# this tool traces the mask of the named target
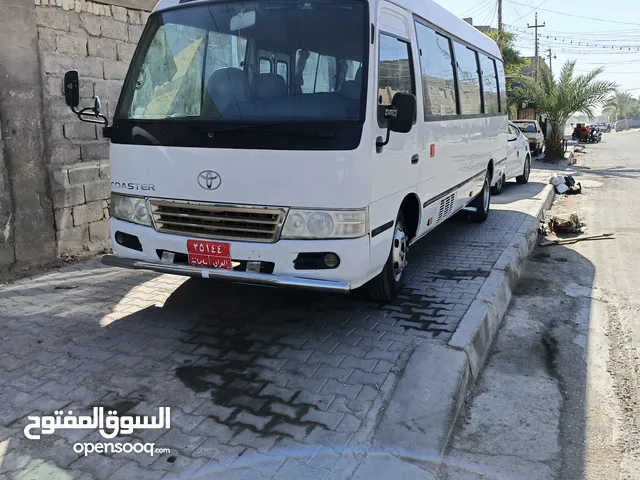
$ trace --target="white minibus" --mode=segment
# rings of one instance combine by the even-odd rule
[[[111,125],[103,130],[110,140],[111,202],[111,237],[116,255],[102,257],[107,265],[251,284],[346,292],[366,285],[373,300],[388,301],[400,290],[411,245],[464,208],[472,221],[484,222],[490,210],[490,189],[503,177],[507,156],[507,105],[504,69],[497,43],[430,0],[160,0],[146,25],[130,65]],[[65,80],[66,101],[83,120],[106,123],[98,104],[78,112],[78,72],[70,71]]]

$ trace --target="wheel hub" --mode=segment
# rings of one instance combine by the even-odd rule
[[[404,227],[401,223],[397,223],[394,234],[392,249],[393,271],[395,281],[399,282],[402,276],[404,270],[407,264],[408,252],[408,242],[407,237],[404,231]]]

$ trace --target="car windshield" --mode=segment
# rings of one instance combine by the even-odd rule
[[[260,0],[251,2],[233,2],[190,6],[152,15],[133,60],[115,118],[150,120],[187,118],[225,121],[356,120],[363,118],[362,92],[364,83],[363,66],[367,44],[366,5],[362,0],[321,0],[310,3],[287,0]]]
[[[525,133],[536,133],[537,129],[535,123],[529,122],[525,123],[517,123],[516,125],[519,130]]]

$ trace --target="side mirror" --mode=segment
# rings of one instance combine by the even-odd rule
[[[79,103],[79,76],[77,70],[71,70],[66,72],[64,79],[64,88],[65,100],[67,104],[72,110],[78,107]]]
[[[80,120],[84,122],[102,124],[108,127],[108,119],[103,115],[101,115],[101,103],[99,97],[95,97],[93,107],[88,107],[78,110],[79,100],[79,76],[77,70],[71,70],[66,73],[64,79],[64,88],[65,100],[67,104]]]
[[[394,95],[391,106],[385,110],[385,116],[388,120],[386,140],[382,141],[382,137],[378,137],[376,144],[377,153],[381,153],[383,147],[389,143],[391,131],[399,133],[409,133],[413,126],[414,121],[416,117],[417,107],[417,101],[415,95],[411,94],[398,92]]]
[[[395,114],[391,114],[389,117],[389,127],[391,131],[399,133],[409,133],[413,127],[413,123],[416,117],[417,105],[416,97],[412,94],[404,93],[397,93],[393,96],[392,105],[390,110],[395,110]]]

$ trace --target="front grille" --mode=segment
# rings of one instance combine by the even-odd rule
[[[160,232],[228,240],[235,240],[261,242],[274,242],[278,240],[280,230],[286,214],[286,210],[281,208],[269,208],[242,206],[229,206],[217,204],[204,204],[179,202],[151,199],[150,203],[155,229]]]

